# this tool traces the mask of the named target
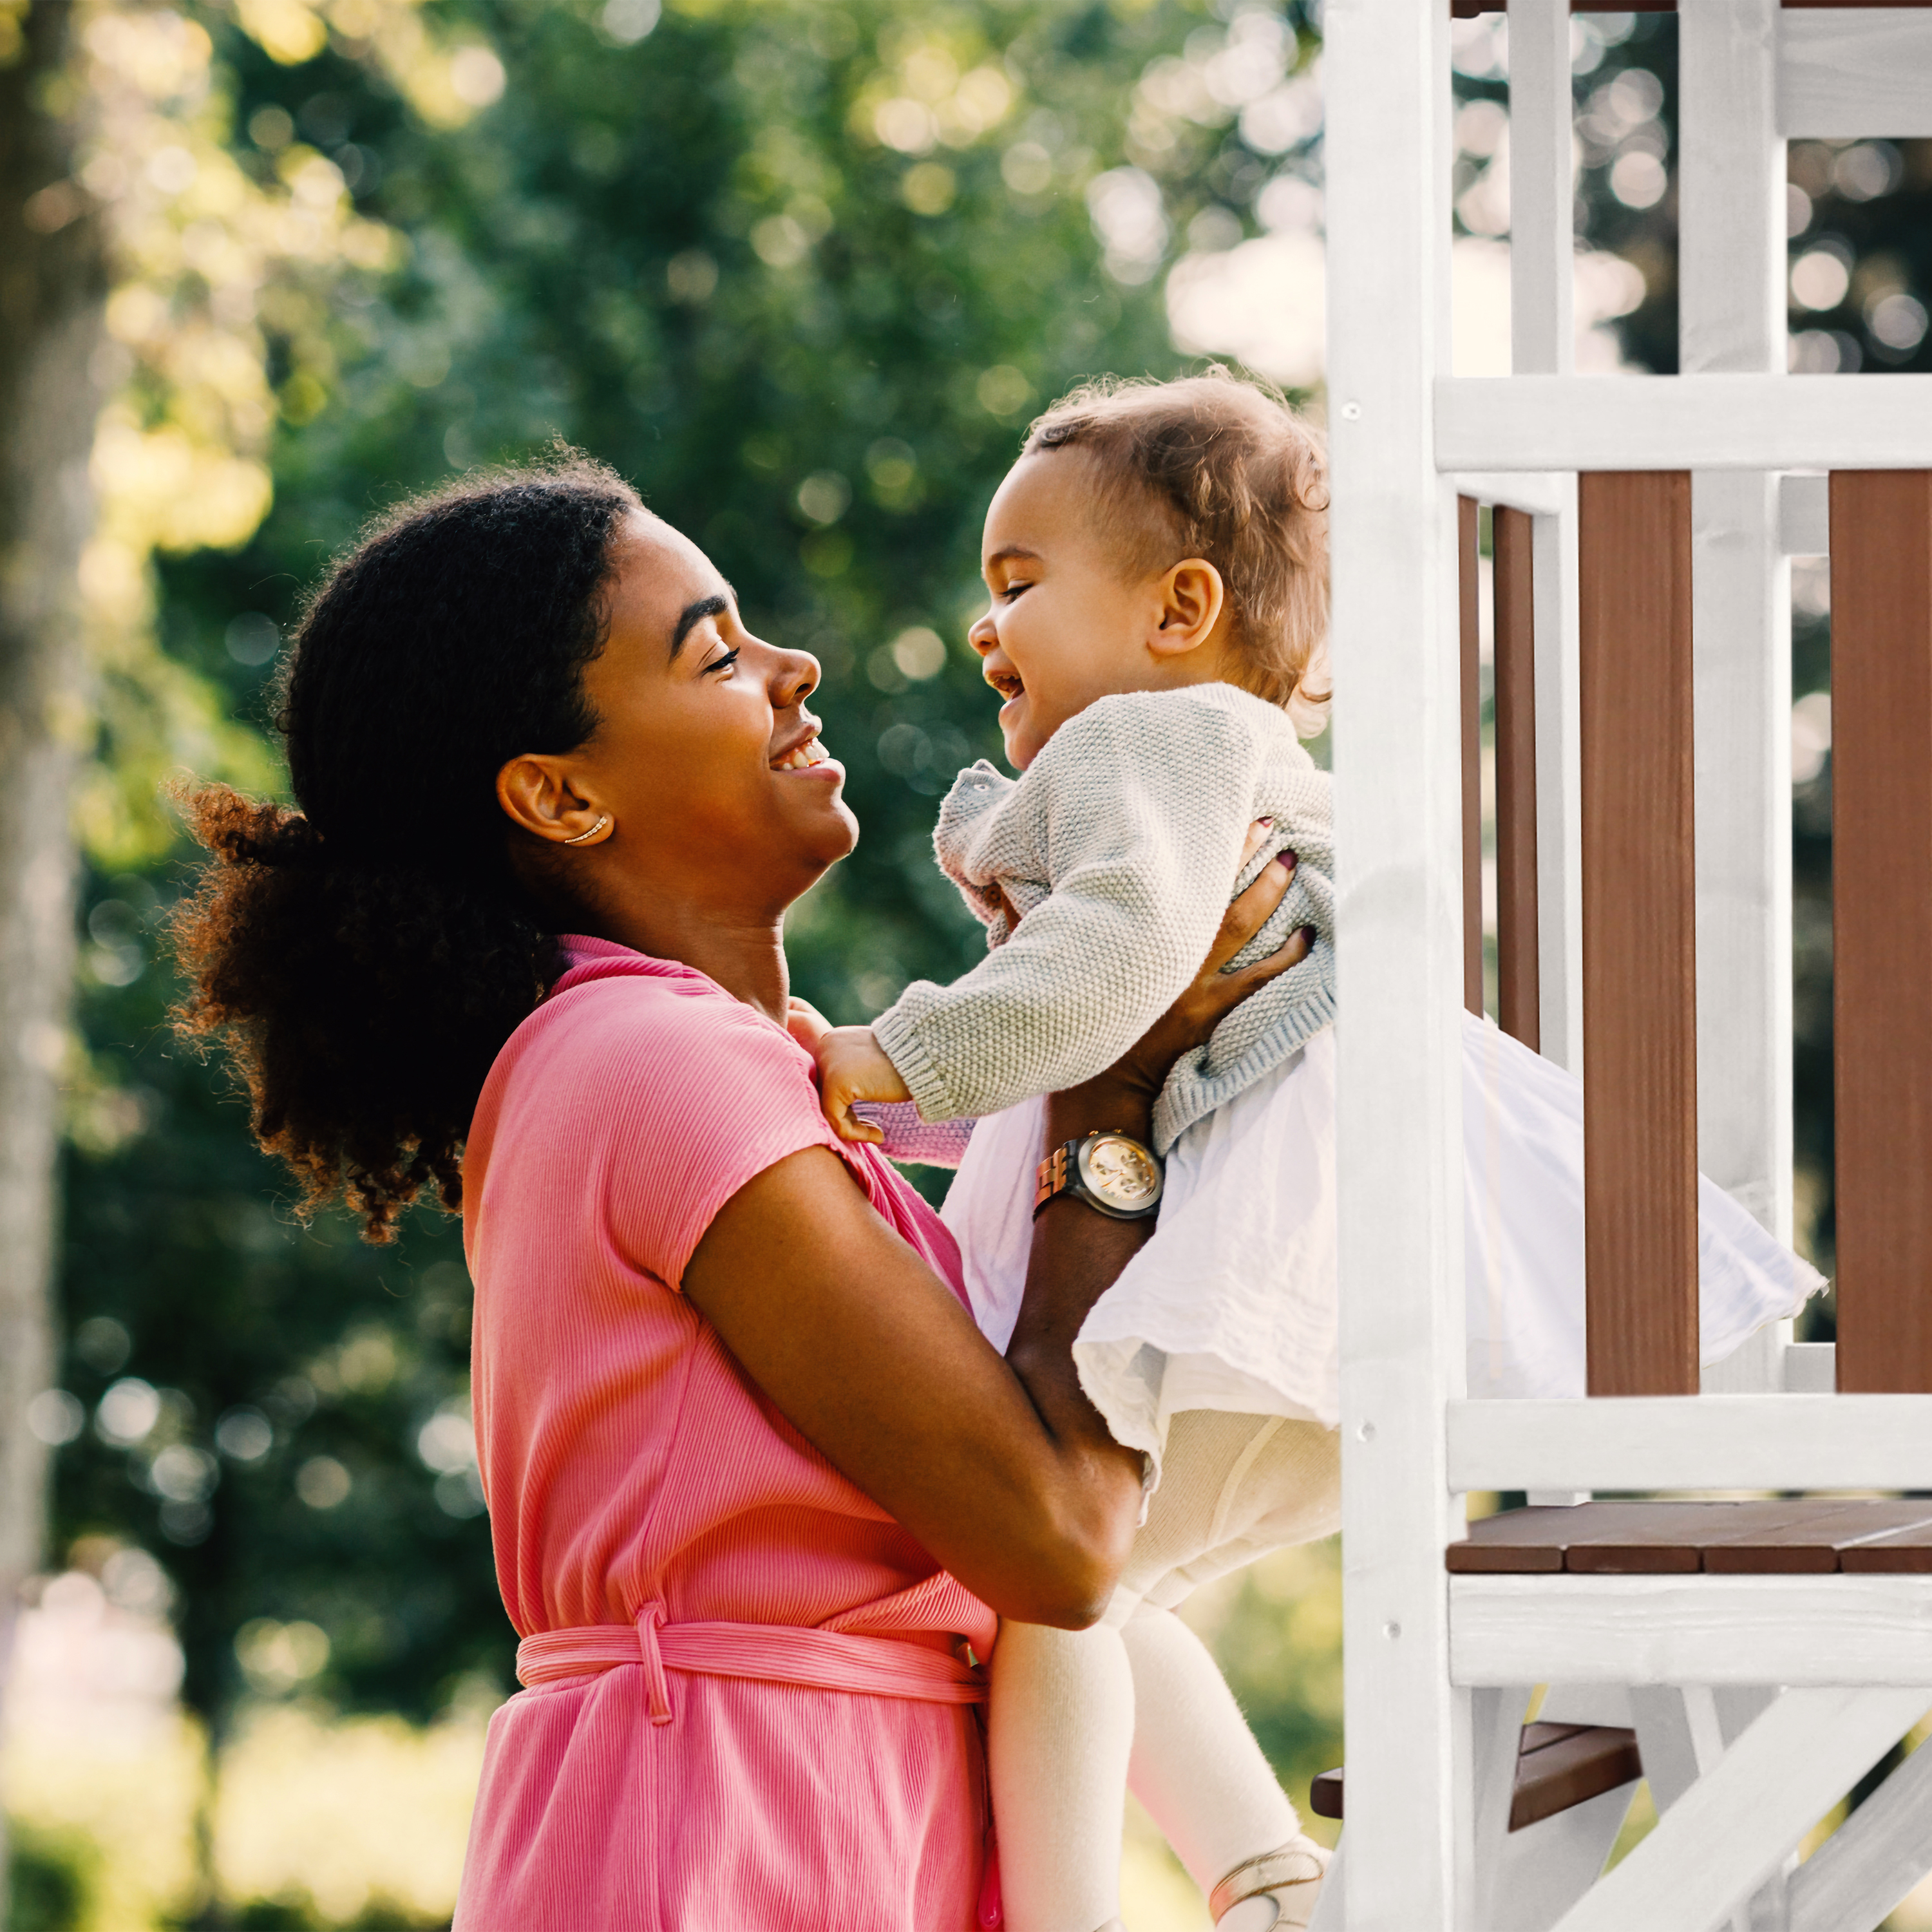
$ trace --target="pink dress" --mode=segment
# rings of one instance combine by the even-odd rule
[[[465,1241],[476,1292],[472,1370],[477,1442],[504,1601],[520,1636],[519,1673],[530,1685],[493,1718],[454,1926],[478,1932],[970,1932],[979,1908],[986,1815],[975,1678],[964,1646],[985,1658],[997,1633],[994,1616],[782,1420],[679,1289],[683,1270],[714,1214],[748,1179],[802,1147],[828,1145],[848,1160],[877,1210],[962,1298],[958,1252],[938,1219],[872,1148],[839,1143],[820,1114],[811,1059],[784,1031],[694,970],[592,939],[569,939],[572,968],[500,1053],[480,1098],[465,1156]]]

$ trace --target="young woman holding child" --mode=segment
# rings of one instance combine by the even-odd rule
[[[920,1930],[998,1918],[981,1879],[976,1661],[992,1654],[989,1780],[1012,1932],[1095,1932],[1117,1924],[1122,1787],[1130,1776],[1230,1932],[1307,1924],[1324,1870],[1204,1648],[1172,1612],[1200,1582],[1334,1525],[1336,1498],[1334,1188],[1334,850],[1325,781],[1298,741],[1325,703],[1325,484],[1319,442],[1278,399],[1220,376],[1079,392],[1039,422],[986,519],[987,614],[974,628],[1018,782],[982,764],[962,774],[940,812],[938,857],[988,930],[989,957],[950,988],[916,984],[871,1028],[833,1028],[787,996],[782,915],[856,836],[804,702],[818,667],[748,635],[714,568],[607,472],[581,464],[457,488],[392,518],[330,577],[297,639],[283,715],[298,812],[203,792],[194,818],[217,860],[180,926],[194,1030],[226,1033],[253,1088],[258,1132],[320,1198],[343,1190],[379,1237],[422,1187],[461,1208],[477,1298],[474,1388],[479,1453],[525,1684],[494,1719],[458,1923],[468,1932]],[[1561,1394],[1581,1372],[1581,1132],[1574,1082],[1476,1021],[1468,1026],[1472,1390]],[[1818,1279],[1710,1188],[1702,1251],[1706,1358],[1803,1299]],[[964,1160],[940,1224],[867,1142]]]
[[[806,705],[817,664],[749,634],[716,568],[607,470],[570,460],[453,488],[386,518],[332,573],[310,605],[286,669],[280,717],[297,809],[203,788],[188,804],[213,860],[176,931],[191,986],[184,1029],[224,1042],[250,1087],[257,1136],[295,1170],[310,1204],[343,1195],[379,1240],[421,1192],[461,1210],[477,1296],[472,1374],[478,1447],[524,1691],[494,1718],[456,1923],[469,1931],[962,1932],[994,1919],[976,1702],[1000,1615],[1048,1627],[1090,1622],[1112,1594],[1140,1505],[1142,1457],[1114,1442],[1076,1385],[1070,1338],[1149,1232],[1070,1198],[1040,1218],[1016,1332],[1004,1360],[969,1319],[952,1238],[880,1156],[840,1142],[821,1118],[810,1056],[790,1035],[783,912],[855,839],[856,827]],[[1119,1129],[1144,1138],[1168,1066],[1306,950],[1303,940],[1231,974],[1220,970],[1274,914],[1288,875],[1274,865],[1234,903],[1178,999],[1106,1067],[1046,1103],[1057,1135]]]

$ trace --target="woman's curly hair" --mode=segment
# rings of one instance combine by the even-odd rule
[[[582,674],[604,646],[612,542],[638,496],[608,468],[568,451],[544,464],[495,472],[405,502],[375,522],[331,570],[309,600],[280,675],[277,726],[285,746],[296,808],[250,800],[219,784],[183,789],[189,828],[212,855],[197,891],[176,913],[172,937],[190,988],[173,1016],[183,1037],[224,1048],[248,1089],[257,1141],[289,1165],[302,1186],[303,1211],[344,1196],[374,1242],[391,1240],[399,1213],[428,1187],[453,1212],[460,1204],[461,1144],[485,1076],[503,1042],[541,1000],[552,969],[543,920],[511,872],[508,825],[494,794],[497,771],[514,755],[574,750],[596,729]]]

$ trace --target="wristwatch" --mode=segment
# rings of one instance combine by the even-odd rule
[[[1036,1216],[1048,1202],[1063,1193],[1075,1196],[1105,1216],[1120,1220],[1142,1220],[1157,1213],[1165,1183],[1162,1164],[1150,1148],[1138,1140],[1118,1130],[1102,1130],[1060,1146],[1039,1164],[1034,1214]]]

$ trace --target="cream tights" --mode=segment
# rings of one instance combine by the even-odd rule
[[[1009,1932],[1096,1932],[1118,1916],[1122,1805],[1129,1780],[1204,1892],[1242,1862],[1276,1849],[1296,1834],[1299,1823],[1210,1654],[1170,1610],[1199,1584],[1273,1549],[1328,1533],[1336,1514],[1338,1466],[1336,1437],[1312,1424],[1191,1411],[1173,1418],[1160,1486],[1103,1623],[1080,1634],[1008,1623],[994,1655],[988,1758]],[[1244,1932],[1244,1914],[1263,1924],[1271,1907],[1258,1900],[1234,1909],[1222,1922],[1223,1932]]]

